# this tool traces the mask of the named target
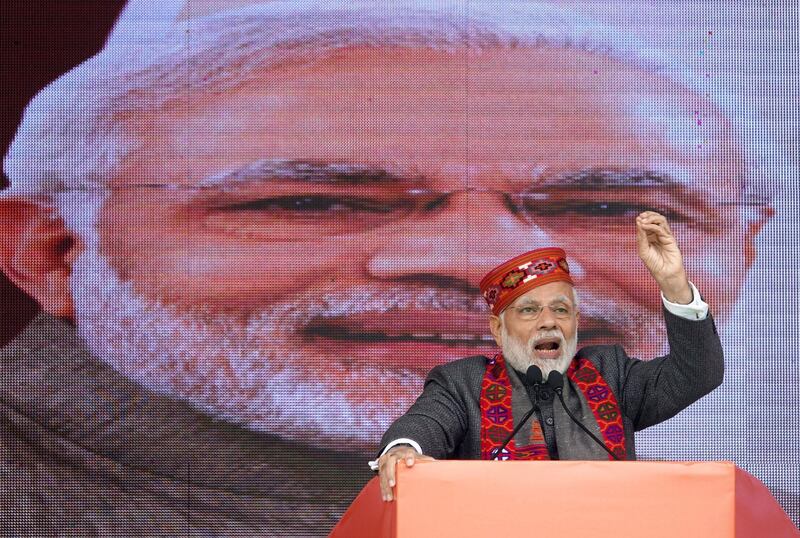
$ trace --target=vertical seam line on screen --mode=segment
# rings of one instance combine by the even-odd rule
[[[192,13],[191,2],[184,2],[184,8],[186,11],[186,27],[185,38],[187,62],[186,61],[187,68],[185,84],[186,86],[185,113],[187,118],[191,108],[190,104],[192,92],[192,83],[191,85],[193,62],[191,52],[191,44],[190,33],[192,21]],[[187,538],[191,536],[191,457],[189,453],[190,449],[188,443],[184,442],[186,463],[186,534]],[[185,147],[183,153],[185,175],[183,181],[189,181],[189,167],[188,148]],[[189,137],[184,137],[184,144],[190,144]]]
[[[469,126],[470,110],[469,67],[470,65],[471,42],[470,13],[470,0],[465,0],[464,9],[464,21],[466,40],[466,45],[464,57],[464,79],[465,111],[464,125],[465,143],[465,177],[467,189],[471,188],[471,169],[470,146],[470,130]],[[464,244],[466,245],[464,254],[463,267],[469,267],[471,242],[470,240],[471,234],[471,213],[472,209],[470,201],[469,189],[466,194],[466,206],[464,232],[465,233]]]
[[[190,514],[191,506],[191,471],[190,464],[191,466],[191,461],[189,457],[187,457],[186,464],[186,532],[187,538],[190,536],[190,524],[191,518]]]

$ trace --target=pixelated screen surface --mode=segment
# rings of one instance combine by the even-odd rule
[[[765,482],[795,523],[800,522],[800,339],[798,277],[797,7],[794,3],[682,2],[300,2],[252,0],[133,0],[81,23],[99,44],[54,81],[46,80],[18,120],[2,166],[9,185],[0,195],[2,272],[11,284],[41,305],[41,311],[2,348],[3,490],[14,491],[0,526],[19,532],[112,532],[325,535],[370,476],[366,462],[375,456],[382,433],[420,394],[426,373],[437,364],[496,351],[478,281],[492,266],[542,245],[565,248],[580,299],[579,346],[616,343],[643,360],[665,354],[668,348],[658,287],[636,254],[634,219],[643,210],[665,215],[683,252],[687,273],[709,306],[721,335],[727,364],[721,387],[675,417],[636,434],[640,459],[733,461]],[[4,308],[4,327],[23,325],[23,313]]]

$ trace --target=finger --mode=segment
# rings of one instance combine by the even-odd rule
[[[386,473],[388,457],[383,456],[379,461],[379,480],[381,492],[382,500],[386,501],[389,491],[387,474]]]
[[[652,212],[643,212],[636,217],[636,221],[637,225],[649,222],[652,217]]]
[[[403,460],[407,467],[411,467],[414,465],[414,461],[417,456],[417,451],[409,447],[404,448],[404,449],[397,452],[397,457],[398,461]]]
[[[641,219],[647,221],[655,219],[662,219],[666,220],[663,215],[654,211],[644,211],[637,216],[637,219]]]
[[[641,227],[648,230],[656,230],[656,229],[665,231],[668,229],[667,228],[664,224],[660,223],[652,222],[643,222],[638,225]]]
[[[664,230],[670,230],[666,222],[667,221],[653,220],[644,219],[637,222],[637,225],[643,227],[657,227]]]
[[[650,217],[647,220],[646,218],[644,224],[649,224],[656,225],[666,230],[669,230],[669,226],[667,220],[661,214],[656,216]]]
[[[379,473],[379,481],[381,493],[381,497],[383,501],[387,501],[389,490],[388,484],[387,483],[387,479],[384,473]]]
[[[636,231],[636,240],[638,249],[640,254],[644,252],[648,249],[649,243],[647,236],[647,233],[639,222],[637,222]]]
[[[391,488],[395,486],[396,465],[398,458],[393,454],[390,458],[390,462],[387,466],[386,473],[387,482],[387,486],[389,489],[389,495],[391,495]]]
[[[397,460],[396,455],[388,454],[384,466],[381,473],[381,489],[384,502],[393,500],[392,488],[394,487],[395,479],[395,471]]]
[[[645,216],[640,216],[636,218],[636,226],[649,225],[657,225],[666,226],[666,220],[656,214],[657,215]]]
[[[657,213],[653,213],[653,214],[643,219],[643,223],[653,224],[657,224],[667,230],[671,235],[672,231],[669,222],[666,217],[662,215]]]
[[[673,237],[669,229],[661,225],[657,224],[646,223],[642,223],[640,226],[641,229],[648,234],[650,234],[664,238],[665,237]]]

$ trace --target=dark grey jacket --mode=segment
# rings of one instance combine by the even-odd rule
[[[594,363],[616,396],[623,414],[628,459],[636,459],[634,432],[656,424],[670,418],[721,384],[724,370],[722,346],[711,314],[703,321],[683,319],[664,310],[670,351],[668,355],[647,361],[630,358],[621,346],[594,346],[581,349],[578,354]],[[438,459],[480,459],[480,392],[488,358],[475,356],[435,367],[428,375],[423,393],[405,414],[396,420],[382,437],[381,450],[391,441],[402,438],[412,439],[419,443],[424,453]]]

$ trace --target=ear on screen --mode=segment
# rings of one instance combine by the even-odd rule
[[[756,254],[755,243],[755,239],[762,229],[765,224],[774,216],[775,212],[774,208],[768,205],[756,206],[748,208],[744,219],[746,228],[745,233],[745,243],[744,252],[746,267],[748,268],[753,264]]]
[[[69,283],[72,264],[82,248],[80,240],[68,230],[53,208],[27,199],[12,198],[0,200],[0,228],[3,232],[0,236],[0,269],[11,282],[38,302],[43,310],[55,316],[73,318],[73,303]]]

